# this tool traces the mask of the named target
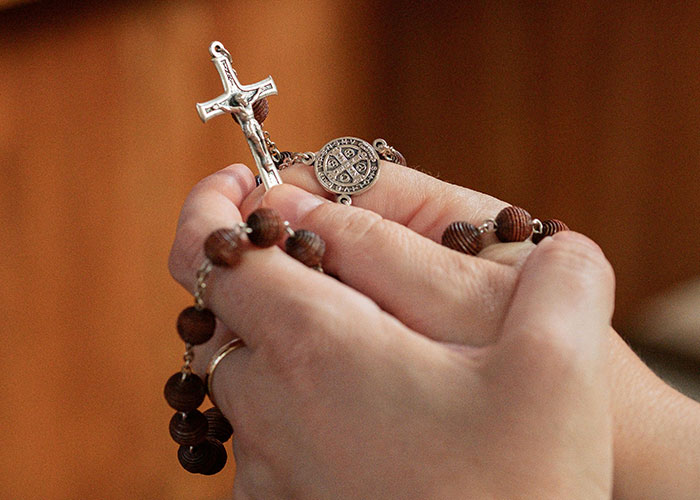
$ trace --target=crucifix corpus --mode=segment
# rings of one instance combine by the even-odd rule
[[[256,104],[264,109],[262,121],[267,112],[267,104],[265,100],[268,96],[277,95],[277,89],[271,75],[259,82],[248,85],[243,85],[238,81],[235,69],[233,68],[230,54],[224,47],[222,43],[215,41],[210,45],[209,50],[214,64],[221,78],[224,89],[224,94],[209,101],[196,104],[198,114],[204,123],[213,117],[224,114],[231,114],[241,127],[251,150],[259,173],[260,178],[266,189],[282,183],[281,178],[268,148],[267,141],[260,122],[256,117]]]
[[[271,77],[250,85],[244,85],[239,82],[229,53],[220,42],[216,41],[210,45],[209,52],[222,81],[225,93],[214,99],[197,105],[199,116],[205,122],[212,117],[230,113],[241,127],[252,153],[259,172],[259,181],[268,189],[283,182],[278,171],[295,163],[302,163],[312,167],[318,181],[325,190],[336,195],[336,201],[351,205],[351,196],[362,193],[374,185],[378,178],[381,159],[399,164],[406,165],[404,157],[382,139],[376,139],[373,144],[354,137],[343,137],[332,140],[317,152],[294,153],[286,151],[281,153],[260,125],[267,115],[267,96],[277,95],[277,88]]]

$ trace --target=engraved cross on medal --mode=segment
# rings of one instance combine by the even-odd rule
[[[271,75],[259,82],[249,85],[244,85],[239,82],[235,71],[231,63],[231,57],[229,53],[220,42],[216,41],[210,45],[209,50],[214,64],[221,78],[225,93],[214,99],[196,105],[198,113],[204,123],[213,117],[224,114],[231,114],[241,127],[252,153],[263,184],[267,191],[273,186],[283,183],[268,149],[262,127],[255,117],[253,105],[257,102],[271,95],[277,95],[277,89]]]

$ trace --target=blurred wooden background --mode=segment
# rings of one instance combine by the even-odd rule
[[[211,40],[221,40],[232,53],[241,80],[251,83],[272,74],[281,94],[270,99],[271,114],[265,125],[282,148],[312,150],[337,136],[384,137],[414,164],[445,179],[509,200],[542,217],[558,217],[601,243],[618,274],[617,327],[625,333],[646,299],[700,273],[700,206],[698,202],[700,146],[700,4],[696,2],[471,2],[327,1],[297,2],[137,1],[0,3],[0,188],[2,277],[0,325],[4,347],[0,388],[0,420],[4,432],[0,461],[0,497],[15,499],[223,498],[228,494],[234,470],[229,466],[218,478],[193,477],[180,470],[166,427],[171,412],[162,398],[162,384],[178,367],[182,346],[173,329],[177,313],[191,299],[167,275],[166,260],[180,204],[196,180],[234,161],[251,162],[247,146],[232,120],[218,119],[202,126],[193,104],[219,95],[220,81],[206,51]]]

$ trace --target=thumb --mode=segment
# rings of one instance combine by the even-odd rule
[[[545,239],[534,249],[523,265],[510,307],[503,324],[500,348],[506,351],[514,349],[529,352],[537,358],[549,352],[550,358],[569,357],[583,361],[592,360],[598,364],[604,362],[607,338],[605,334],[610,325],[614,303],[614,274],[610,265],[597,245],[583,235],[567,230]]]
[[[523,265],[510,307],[505,318],[499,341],[494,345],[483,366],[484,381],[493,405],[493,414],[508,424],[507,437],[517,436],[511,440],[525,447],[531,455],[539,458],[530,471],[536,476],[537,468],[545,464],[545,472],[555,472],[554,477],[572,477],[580,480],[571,491],[556,497],[571,498],[573,492],[580,498],[610,497],[612,485],[612,417],[610,407],[610,385],[608,373],[608,330],[613,308],[614,277],[610,266],[598,247],[584,236],[571,232],[562,232],[544,240],[534,249]]]

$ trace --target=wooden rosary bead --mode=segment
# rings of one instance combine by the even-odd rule
[[[169,429],[171,437],[177,444],[190,446],[198,444],[206,439],[208,432],[208,421],[207,416],[196,410],[185,413],[181,412],[176,412],[171,419],[169,425]]]
[[[205,473],[212,470],[217,465],[217,461],[220,460],[218,447],[214,441],[207,439],[196,445],[181,445],[178,451],[178,459],[183,468],[189,472],[194,473]],[[220,442],[217,444],[223,448]]]
[[[230,267],[235,265],[239,262],[241,257],[240,236],[234,229],[219,229],[210,234],[205,241],[204,247],[206,256],[214,265],[224,267]]]
[[[470,255],[477,255],[483,248],[483,244],[480,233],[477,227],[465,221],[455,221],[446,228],[442,235],[442,244],[447,247]]]
[[[407,162],[404,156],[398,151],[394,149],[393,152],[395,158],[394,159],[394,163],[404,166],[407,166]]]
[[[301,229],[295,231],[294,236],[290,236],[285,243],[286,252],[291,256],[310,267],[316,267],[320,266],[325,250],[325,243],[322,238],[312,231]]]
[[[227,453],[223,444],[217,440],[213,439],[206,439],[212,450],[211,452],[214,458],[209,465],[200,472],[203,475],[213,475],[221,471],[227,463]]]
[[[509,206],[500,211],[495,220],[497,225],[496,234],[500,241],[505,242],[518,242],[526,240],[532,232],[532,219],[529,213],[525,210],[519,207]]]
[[[542,232],[533,234],[532,239],[533,243],[537,244],[546,237],[554,235],[558,232],[565,231],[569,230],[568,226],[563,222],[559,220],[555,219],[550,219],[542,221]]]
[[[224,443],[230,439],[233,433],[233,429],[229,421],[223,414],[220,409],[216,407],[212,407],[204,412],[204,416],[208,423],[207,437],[214,439],[222,443]]]
[[[198,309],[194,306],[190,306],[182,311],[178,317],[177,322],[177,331],[184,342],[194,345],[198,345],[206,342],[213,336],[216,325],[216,316],[208,309]]]
[[[181,412],[189,412],[197,409],[203,401],[206,393],[206,387],[200,377],[193,373],[188,374],[183,378],[182,372],[177,372],[167,380],[164,390],[164,396],[169,405],[174,409]]]
[[[276,210],[269,208],[259,208],[249,215],[247,220],[247,224],[251,231],[248,235],[249,240],[255,245],[259,247],[270,247],[280,240],[284,232],[284,224],[280,216]]]
[[[254,118],[261,124],[262,124],[268,115],[269,111],[269,104],[267,99],[263,98],[258,100],[254,102],[252,106],[254,114]]]

